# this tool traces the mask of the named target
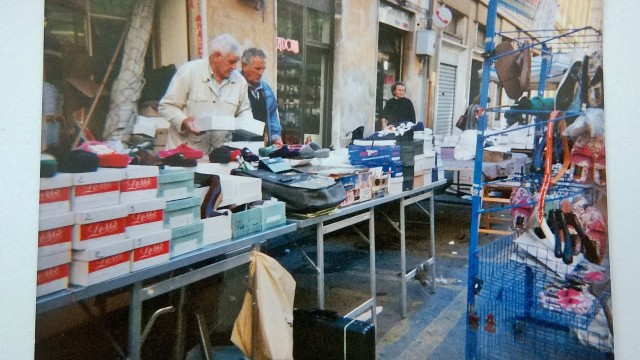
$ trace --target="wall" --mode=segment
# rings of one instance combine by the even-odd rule
[[[331,144],[341,147],[347,146],[350,138],[344,135],[361,125],[365,125],[365,135],[374,132],[375,110],[376,74],[378,20],[378,1],[372,0],[354,0],[348,2],[348,7],[344,2],[342,8],[336,7],[335,26],[335,46],[333,84],[333,107],[332,111],[333,123],[331,134]]]
[[[275,12],[277,0],[265,0],[261,10],[256,10],[255,1],[249,0],[207,0],[207,43],[218,34],[228,33],[235,37],[244,49],[251,47],[260,47],[267,53],[267,68],[262,78],[270,84],[275,87],[276,79],[277,54],[275,49],[276,27]],[[240,63],[236,69],[241,70]]]
[[[155,34],[159,38],[154,42],[158,45],[158,62],[157,67],[173,64],[178,66],[189,60],[188,55],[188,43],[184,40],[188,38],[187,33],[187,8],[184,0],[170,0],[157,3],[157,23],[155,28],[159,31]]]

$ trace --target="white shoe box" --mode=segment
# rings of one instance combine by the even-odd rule
[[[72,242],[72,249],[82,250],[86,248],[94,248],[109,244],[113,242],[121,240],[125,238],[126,222],[129,208],[125,205],[115,205],[89,210],[75,212],[75,219],[74,232]]]
[[[134,248],[131,254],[131,271],[135,271],[163,263],[169,261],[170,255],[170,244],[172,233],[170,229],[160,229],[162,230],[138,235],[132,238]]]
[[[133,236],[137,234],[157,231],[162,229],[164,225],[164,211],[167,203],[161,199],[150,199],[126,204],[128,210],[128,214],[126,222],[126,236]]]
[[[39,221],[38,244],[38,256],[40,257],[71,250],[72,239],[73,237],[73,230],[75,219],[74,214],[70,212],[64,212],[56,215],[40,216]]]
[[[56,175],[50,178],[40,178],[39,208],[39,212],[41,216],[57,214],[63,212],[70,212],[71,206],[72,174],[58,173]]]
[[[127,203],[156,198],[158,194],[158,184],[159,168],[156,166],[130,165],[124,169],[125,177],[121,182],[120,187],[120,203]]]
[[[106,168],[99,168],[96,172],[78,173],[73,175],[73,184],[71,202],[71,207],[73,211],[78,211],[119,204],[120,202],[120,182],[125,178],[125,173],[123,169]]]
[[[69,280],[69,264],[71,261],[71,251],[63,251],[63,252],[52,254],[45,256],[38,257],[37,268],[37,281],[36,296],[41,296],[68,288]]]
[[[402,188],[404,177],[400,176],[402,177],[393,177],[389,179],[388,193],[391,195],[398,194],[402,193]]]
[[[71,264],[70,275],[70,283],[84,286],[88,286],[129,273],[131,268],[130,260],[133,247],[133,240],[126,238],[106,245],[87,248],[83,250],[74,250]]]
[[[218,212],[224,212],[227,214],[203,219],[201,219],[203,226],[203,236],[202,245],[203,247],[209,245],[222,241],[232,239],[231,217],[231,211],[227,209],[222,210],[218,210]]]

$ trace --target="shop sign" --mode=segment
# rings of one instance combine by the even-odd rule
[[[379,22],[404,30],[408,31],[409,29],[410,17],[408,13],[384,4],[380,4],[379,11]]]
[[[298,54],[300,50],[299,49],[299,42],[296,40],[290,39],[286,39],[282,37],[277,37],[277,51],[282,52],[286,52],[284,51],[290,52],[294,54]]]

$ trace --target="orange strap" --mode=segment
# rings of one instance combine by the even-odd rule
[[[560,132],[561,134],[561,138],[563,146],[563,163],[562,167],[555,177],[551,178],[551,183],[554,184],[566,173],[571,164],[571,156],[567,138],[566,136],[562,135],[566,129],[566,123],[565,119],[561,119],[559,125]]]
[[[553,132],[554,124],[553,120],[557,117],[560,112],[558,110],[551,112],[547,123],[546,134],[545,159],[543,182],[540,191],[540,195],[538,203],[538,219],[541,225],[545,221],[544,218],[545,213],[544,204],[545,199],[548,188],[551,183],[551,173],[553,150]]]

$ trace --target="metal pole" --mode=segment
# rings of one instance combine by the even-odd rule
[[[142,311],[141,307],[142,305],[142,284],[139,282],[134,283],[131,291],[131,295],[129,313],[128,350],[129,354],[129,359],[136,360],[140,360],[141,351]]]
[[[400,207],[400,242],[401,240],[400,248],[401,278],[402,276],[401,287],[401,294],[402,304],[401,314],[403,318],[407,318],[407,293],[406,260],[406,232],[405,209],[405,199],[403,198],[399,201]]]
[[[318,286],[317,292],[318,296],[318,305],[319,309],[324,309],[324,258],[324,242],[323,244],[324,231],[323,224],[318,222],[316,231],[317,255],[317,262],[318,274],[317,278]]]

